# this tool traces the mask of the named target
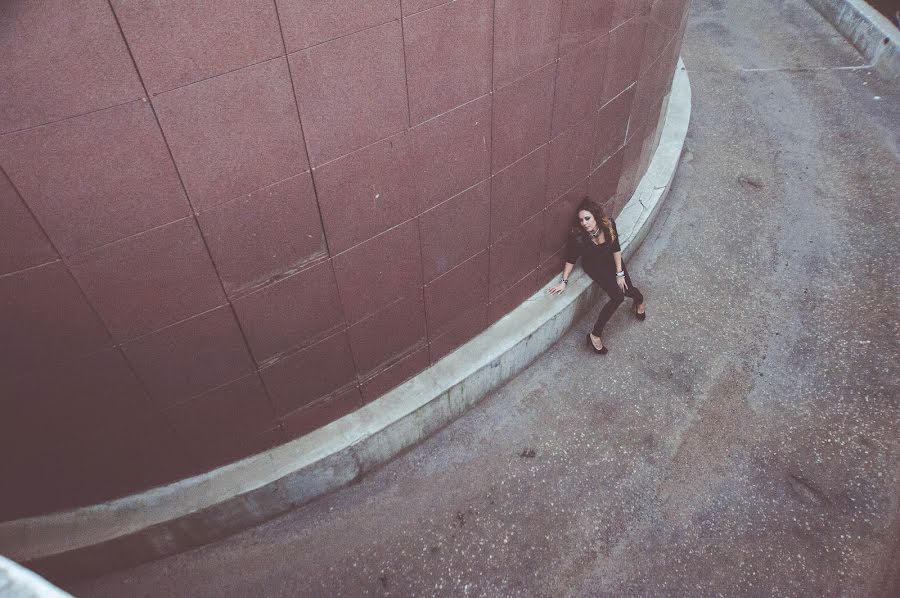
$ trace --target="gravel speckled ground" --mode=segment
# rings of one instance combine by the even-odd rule
[[[598,358],[584,347],[587,318],[525,372],[432,438],[356,484],[227,541],[68,588],[78,596],[714,596],[900,596],[900,347],[898,341],[898,144],[900,91],[861,66],[863,59],[802,0],[694,0],[683,50],[695,96],[687,147],[668,203],[629,268],[648,301],[648,320],[641,324],[622,308],[605,331],[610,355]]]

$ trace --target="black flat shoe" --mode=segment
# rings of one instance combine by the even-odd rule
[[[594,345],[591,338],[590,332],[587,336],[587,341],[589,348],[593,350],[595,353],[599,354],[604,355],[608,353],[608,348],[604,345],[601,349],[597,349]]]

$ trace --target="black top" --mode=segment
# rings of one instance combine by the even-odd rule
[[[576,236],[570,237],[566,254],[566,262],[575,264],[580,256],[582,260],[582,266],[584,270],[593,280],[600,282],[611,277],[615,278],[616,269],[613,254],[621,251],[618,232],[614,221],[610,220],[612,228],[615,234],[615,241],[609,242],[609,236],[604,230],[605,242],[598,245],[593,242],[588,234],[583,232]]]

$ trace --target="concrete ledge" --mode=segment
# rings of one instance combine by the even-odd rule
[[[900,76],[900,31],[884,16],[863,0],[807,0],[807,2],[821,14],[868,59],[870,63],[879,74],[888,79],[895,80]]]
[[[71,578],[97,574],[169,555],[211,542],[281,514],[351,482],[434,433],[519,372],[562,337],[576,319],[592,306],[598,290],[580,269],[573,273],[567,292],[551,297],[542,289],[493,326],[422,373],[354,413],[287,444],[208,473],[103,504],[0,524],[0,552],[50,577]],[[625,257],[630,256],[644,239],[675,175],[687,131],[691,107],[690,84],[681,60],[676,69],[657,150],[639,186],[617,220]]]

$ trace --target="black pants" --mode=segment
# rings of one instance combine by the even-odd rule
[[[605,277],[601,280],[595,280],[606,293],[609,297],[609,299],[600,312],[597,320],[592,331],[592,335],[600,336],[605,325],[616,310],[623,302],[625,297],[631,298],[635,306],[643,303],[644,299],[640,291],[633,286],[627,270],[625,270],[625,280],[627,287],[623,294],[617,283],[614,275],[611,277]]]

